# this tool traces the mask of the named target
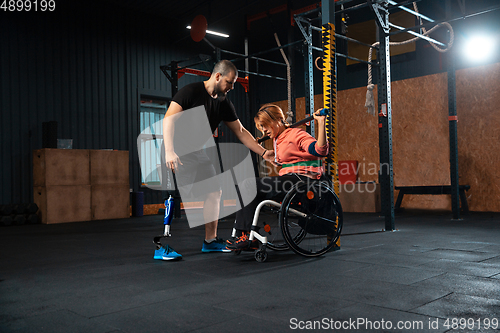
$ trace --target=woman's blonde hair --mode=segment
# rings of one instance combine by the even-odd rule
[[[257,129],[261,130],[261,125],[272,126],[273,123],[280,122],[287,127],[290,125],[286,121],[282,110],[279,106],[272,104],[266,104],[261,107],[256,115],[255,114],[254,121]]]

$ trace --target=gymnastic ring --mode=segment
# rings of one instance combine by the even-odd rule
[[[321,57],[317,57],[314,62],[315,64],[315,66],[318,70],[323,71],[323,68],[320,68],[317,63],[318,59],[322,58]]]

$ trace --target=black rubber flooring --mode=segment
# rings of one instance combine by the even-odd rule
[[[152,238],[163,231],[162,216],[148,216],[119,220],[97,221],[49,225],[29,225],[0,228],[0,332],[235,332],[275,332],[298,331],[309,328],[319,331],[342,332],[493,332],[500,327],[500,213],[471,213],[460,220],[452,220],[450,212],[405,212],[396,215],[396,232],[383,232],[384,219],[374,214],[346,214],[340,249],[318,258],[305,258],[290,251],[280,252],[269,251],[268,262],[257,263],[251,254],[201,253],[204,226],[190,229],[185,219],[173,220],[172,237],[166,242],[184,256],[183,260],[174,262],[153,260],[154,248]],[[230,236],[232,222],[228,219],[220,222],[219,235],[225,238]]]

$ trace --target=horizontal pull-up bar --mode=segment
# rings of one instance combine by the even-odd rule
[[[399,4],[396,2],[391,0],[387,0],[389,4],[394,5],[401,9],[409,12],[415,15],[431,21],[433,21],[423,15],[409,9],[403,6],[411,3],[421,1],[419,0],[409,0]],[[321,9],[320,2],[316,8],[314,4],[304,8],[308,11],[295,10],[291,13],[293,17],[301,17],[318,11]],[[359,4],[337,11],[335,11],[335,15],[344,13],[350,11],[360,9],[364,7],[369,6],[369,1],[365,1],[364,3]],[[337,6],[345,4],[354,1],[352,0],[335,0],[335,5]],[[389,9],[397,8],[393,7]],[[317,19],[316,17],[311,19]],[[313,8],[309,10],[306,9]],[[293,20],[292,23],[293,26]]]
[[[317,12],[321,9],[319,2],[318,4],[314,4],[303,8],[302,9],[294,10],[291,12],[292,17],[296,19],[298,17],[307,16],[305,15],[311,14]],[[293,26],[293,22],[292,20],[292,24]]]
[[[337,34],[335,32],[335,37],[357,43],[361,45],[375,49],[378,49],[378,47],[353,39],[343,35]],[[311,26],[312,29],[318,31],[318,32],[322,32],[322,29],[318,27],[314,26]]]
[[[378,50],[378,47],[362,42],[359,41],[348,37],[343,35],[337,34],[335,34],[335,37],[349,41],[354,42],[361,45]]]
[[[390,0],[388,0],[388,3],[396,6],[402,10],[403,10],[416,16],[424,19],[430,22],[434,22],[435,21],[431,19],[424,15],[412,10],[400,5],[399,6],[397,2]]]
[[[239,58],[232,61],[247,59],[246,58],[262,61],[278,65],[287,66],[285,63],[278,62],[262,58],[251,56],[249,56],[235,52],[230,51],[221,49],[221,52],[233,55],[245,57],[243,58]]]
[[[298,10],[292,10],[291,15],[291,16],[295,18],[304,16],[317,12],[321,10],[321,2],[318,2],[320,3],[313,4]],[[340,11],[336,11],[335,14],[344,12],[345,11],[352,10],[364,7],[368,5],[368,1],[366,2]],[[338,6],[352,1],[354,0],[335,0],[335,5]],[[292,21],[292,26],[293,24],[293,19]],[[413,0],[416,1],[420,1],[418,0]],[[312,19],[316,19],[318,18],[314,18]]]
[[[437,24],[439,24],[447,22],[451,22],[468,18],[478,15],[487,13],[496,10],[500,9],[500,5],[495,5],[487,8],[478,12],[473,13],[463,16],[458,17],[453,19],[448,19],[436,20],[435,22],[427,23],[408,28],[406,28],[400,31],[397,31],[389,33],[389,36],[401,33],[407,32],[412,29],[427,28],[435,26]]]
[[[273,76],[265,74],[252,72],[242,70],[238,70],[238,72],[240,72],[252,75],[264,77],[269,78],[280,80],[282,80],[286,81],[287,79],[285,78]]]
[[[374,66],[379,66],[379,64],[360,59],[350,56],[339,53],[336,53],[336,55],[341,57],[356,61],[357,61]]]
[[[339,11],[335,11],[335,15],[344,13],[345,12],[351,11],[352,10],[356,10],[365,7],[369,5],[369,3],[367,0],[366,2],[350,7],[344,9]]]
[[[350,11],[360,9],[364,7],[369,6],[370,1],[364,1],[366,2],[350,7],[337,11],[335,11],[335,15],[344,13]],[[389,0],[388,2],[394,5],[398,5],[398,7],[414,2],[417,2],[421,0],[409,0],[405,2],[401,3],[393,3],[394,1]],[[338,5],[346,3],[351,1],[353,0],[345,0],[347,1],[342,1],[336,2],[336,5]],[[388,8],[388,10],[390,10],[397,7],[391,7],[393,8]],[[409,9],[407,8],[405,7],[405,9]]]
[[[411,30],[406,31],[406,32],[413,35],[428,41],[432,43],[440,45],[446,47],[447,45],[436,40],[421,34],[415,32]],[[398,26],[389,22],[389,26],[396,28],[400,30],[405,30],[405,28],[403,27]]]
[[[369,62],[365,60],[359,59],[351,56],[345,55],[341,53],[336,52],[335,55],[338,56],[356,61],[357,61],[368,64],[374,66],[379,66],[379,64],[377,63]],[[318,51],[323,52],[323,49],[318,47],[312,46],[312,49]]]
[[[379,48],[375,46],[361,42],[357,40],[353,39],[343,35],[335,34],[335,37],[349,41],[357,43],[364,46],[378,50]]]
[[[305,30],[301,23],[302,22],[309,24],[308,28],[315,30],[319,32],[323,32],[321,28],[313,26],[305,19],[301,17],[294,17],[297,23],[306,40],[306,43],[311,43],[312,41],[311,36]],[[367,44],[339,34],[334,34],[336,37],[358,43],[365,46],[378,50],[378,48],[374,46]],[[378,66],[378,63],[373,63],[346,55],[340,53],[336,53],[336,55],[349,59],[372,65],[374,66]],[[315,46],[311,45],[311,49],[323,52],[323,49]]]
[[[248,58],[267,53],[285,48],[296,44],[303,43],[303,40],[299,40],[285,45],[273,48],[255,53],[251,55],[246,55],[239,58],[234,59],[231,61],[237,61]]]
[[[185,68],[177,68],[173,69],[177,72],[177,77],[180,78],[185,74],[189,74],[199,76],[210,77],[212,73],[211,72],[195,69],[189,68],[183,67]],[[236,81],[240,83],[244,88],[246,93],[247,92],[248,92],[249,83],[247,78],[238,77]],[[166,69],[166,66],[161,66],[161,70]],[[167,74],[165,71],[163,73]]]

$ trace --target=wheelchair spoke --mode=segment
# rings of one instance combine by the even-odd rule
[[[315,214],[311,214],[313,217],[324,220],[330,222],[334,224],[337,223],[337,222],[330,219],[325,218],[321,216]]]
[[[279,218],[276,214],[278,211],[273,207],[275,206],[268,205],[262,213],[263,218],[258,222],[258,226],[260,226],[259,232],[262,236],[266,236],[268,242],[267,247],[272,250],[279,251],[287,250],[288,246],[283,236],[281,231]]]
[[[327,252],[335,245],[341,233],[343,216],[340,201],[329,184],[325,182],[320,182],[313,184],[302,181],[295,185],[285,198],[282,205],[282,213],[280,217],[281,226],[284,238],[287,243],[294,252],[306,256],[312,257],[321,255]],[[296,214],[297,211],[301,212],[301,216]]]

